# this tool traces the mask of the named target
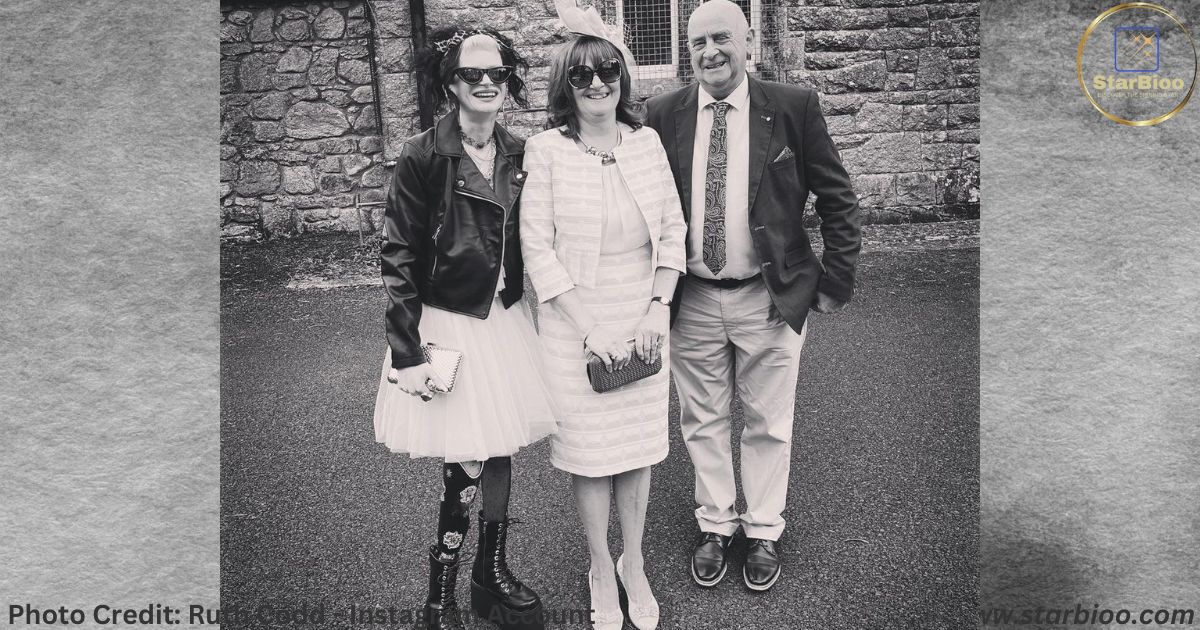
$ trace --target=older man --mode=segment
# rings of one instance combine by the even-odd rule
[[[689,224],[687,274],[675,296],[671,367],[681,404],[681,427],[695,470],[696,515],[701,534],[692,555],[692,577],[701,586],[714,586],[725,576],[728,545],[740,525],[749,543],[742,577],[750,590],[769,590],[782,572],[777,542],[784,528],[796,386],[808,310],[836,313],[851,299],[860,240],[860,217],[857,199],[825,123],[815,91],[806,88],[757,80],[747,75],[746,64],[755,36],[739,6],[727,0],[710,0],[694,10],[688,22],[688,46],[697,83],[648,100],[648,123],[663,139]],[[730,407],[735,388],[743,403],[745,424],[741,440],[741,474],[747,509],[741,515],[735,510],[736,492],[731,444]],[[813,193],[825,250],[818,262],[801,222],[808,193]]]

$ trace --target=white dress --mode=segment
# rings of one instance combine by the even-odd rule
[[[669,347],[662,346],[663,369],[657,374],[609,392],[595,393],[586,375],[586,355],[581,334],[567,316],[548,301],[539,310],[539,327],[546,354],[547,375],[561,412],[559,430],[551,439],[551,463],[561,470],[588,477],[609,476],[661,462],[668,454]],[[574,290],[598,323],[618,329],[626,338],[632,337],[635,328],[650,306],[655,271],[651,265],[650,235],[644,219],[616,163],[603,167],[602,180],[604,195],[601,250],[595,287],[576,286]]]

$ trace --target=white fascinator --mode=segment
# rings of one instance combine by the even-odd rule
[[[592,5],[583,10],[577,5],[576,0],[554,0],[554,4],[559,17],[569,31],[576,34],[592,36],[606,40],[615,45],[622,52],[625,67],[631,71],[636,67],[636,63],[631,52],[625,44],[620,34],[606,25],[599,14]]]

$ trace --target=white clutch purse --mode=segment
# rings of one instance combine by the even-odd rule
[[[455,383],[463,358],[462,352],[431,343],[421,345],[427,363],[431,365],[445,384],[447,393],[453,390]]]

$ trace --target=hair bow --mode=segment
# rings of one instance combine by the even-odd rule
[[[627,69],[632,70],[636,65],[633,55],[622,39],[619,33],[614,33],[603,21],[600,15],[592,5],[583,10],[576,4],[576,0],[555,0],[554,4],[559,17],[569,31],[577,34],[592,36],[606,40],[615,45],[621,52],[624,58],[624,63]]]

